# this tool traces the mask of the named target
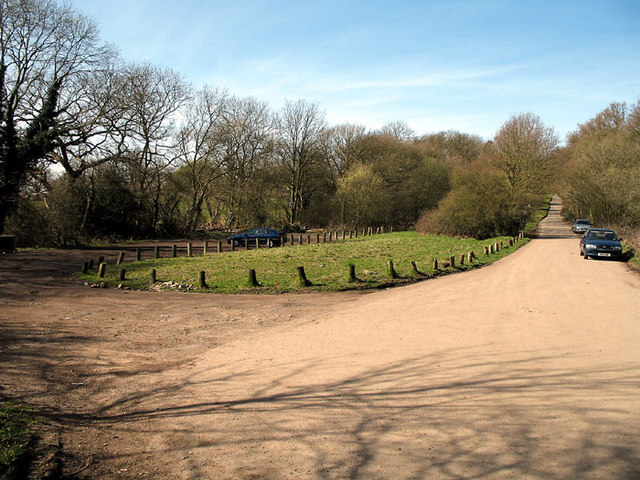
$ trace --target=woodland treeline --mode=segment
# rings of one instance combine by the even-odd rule
[[[101,240],[182,235],[263,225],[281,228],[387,226],[478,238],[518,232],[544,195],[557,190],[567,199],[568,215],[589,216],[597,223],[635,228],[639,227],[640,156],[639,105],[615,104],[580,126],[560,148],[557,136],[533,113],[518,114],[508,118],[490,142],[456,130],[418,136],[402,121],[392,122],[373,132],[358,124],[329,125],[320,105],[303,100],[289,101],[278,111],[256,98],[239,96],[210,86],[195,88],[174,71],[146,63],[125,63],[114,49],[100,40],[95,23],[75,10],[50,0],[0,0],[2,27],[0,31],[0,231],[17,235],[19,245],[65,245]]]

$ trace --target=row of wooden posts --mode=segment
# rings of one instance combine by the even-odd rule
[[[464,254],[450,256],[447,260],[443,261],[433,257],[433,267],[434,271],[438,271],[446,269],[455,269],[457,265],[462,266],[466,264],[472,264],[477,257],[472,250]],[[486,256],[497,253],[504,248],[511,247],[524,238],[522,231],[519,235],[508,240],[506,247],[503,242],[499,242],[483,247],[483,254]],[[308,280],[303,265],[297,268],[297,277],[299,285],[305,287],[313,286],[312,282]],[[248,282],[249,287],[257,287],[261,286],[257,279],[256,269],[249,269]],[[105,278],[107,264],[104,261],[104,257],[100,257],[98,261],[98,278]],[[357,282],[356,270],[354,264],[348,264],[348,280],[351,284]],[[387,261],[387,273],[392,278],[400,278],[395,269],[393,260]],[[206,281],[206,271],[200,271],[198,285],[200,289],[208,288]],[[94,267],[94,262],[91,260],[83,263],[82,272],[86,274]],[[149,271],[149,283],[154,285],[157,281],[157,272],[154,268]],[[417,275],[424,275],[418,269],[417,263],[414,261],[410,262],[413,272]],[[119,276],[119,281],[126,281],[126,269],[120,267]],[[120,252],[117,263],[119,265],[123,263],[124,257],[124,252]]]

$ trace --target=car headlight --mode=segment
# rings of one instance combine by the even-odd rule
[[[593,250],[597,248],[597,246],[592,244],[587,244],[586,247],[587,250]]]

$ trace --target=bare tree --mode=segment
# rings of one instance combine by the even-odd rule
[[[141,231],[155,232],[159,222],[161,190],[166,171],[176,159],[174,137],[176,118],[181,108],[188,99],[190,94],[189,87],[179,74],[169,69],[164,69],[148,64],[131,64],[126,67],[118,80],[119,103],[117,128],[126,152],[125,156],[132,180],[136,186],[141,209],[150,209],[147,225],[138,225]]]
[[[185,230],[189,232],[194,231],[201,219],[205,203],[212,194],[212,190],[216,180],[222,177],[220,165],[219,131],[223,123],[229,97],[225,91],[204,87],[201,91],[197,92],[186,106],[184,121],[177,135],[177,155],[180,167],[172,176],[175,181],[180,183],[180,190],[187,198],[188,205],[185,216]]]
[[[504,123],[494,138],[490,152],[490,163],[503,174],[509,195],[516,208],[520,208],[529,195],[541,193],[551,173],[551,163],[557,148],[558,140],[552,128],[546,127],[536,115],[528,113],[513,116]]]
[[[0,0],[0,233],[3,229],[6,217],[15,204],[20,187],[37,164],[41,160],[55,148],[59,130],[64,128],[64,124],[58,124],[58,118],[68,105],[60,102],[79,76],[94,69],[110,52],[109,48],[100,44],[95,23],[66,6],[60,6],[52,0]]]
[[[313,164],[319,161],[323,150],[322,146],[323,134],[327,127],[324,113],[320,111],[317,104],[311,104],[303,100],[295,102],[287,101],[279,117],[277,136],[277,144],[279,160],[286,173],[285,185],[289,195],[289,201],[286,210],[288,222],[294,223],[298,222],[309,194],[310,176]]]
[[[265,167],[269,155],[272,149],[273,118],[267,104],[252,98],[241,98],[233,97],[229,101],[224,117],[224,122],[219,130],[218,143],[221,150],[221,161],[220,165],[223,176],[221,186],[222,196],[218,198],[227,205],[229,212],[228,224],[233,227],[241,217],[257,217],[248,211],[257,206],[252,197],[259,194],[256,190],[256,178],[260,170]],[[263,205],[265,199],[260,198],[257,205]]]
[[[385,136],[389,136],[397,140],[405,142],[410,141],[415,137],[415,133],[413,129],[410,128],[408,124],[402,121],[395,121],[386,123],[381,129],[380,133]]]

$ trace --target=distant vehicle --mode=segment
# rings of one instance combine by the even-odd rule
[[[589,257],[606,258],[612,258],[619,259],[622,254],[622,246],[619,239],[614,230],[606,229],[597,229],[593,228],[588,230],[582,237],[580,241],[580,253],[586,261]]]
[[[227,243],[231,244],[232,243],[236,246],[246,246],[248,240],[249,242],[249,246],[255,246],[256,239],[258,239],[260,245],[271,247],[276,246],[280,246],[286,243],[286,235],[283,233],[274,229],[266,228],[253,228],[227,238]]]
[[[591,224],[589,220],[587,219],[576,219],[574,223],[573,224],[572,229],[574,233],[583,233],[587,231],[587,230],[591,228]]]

